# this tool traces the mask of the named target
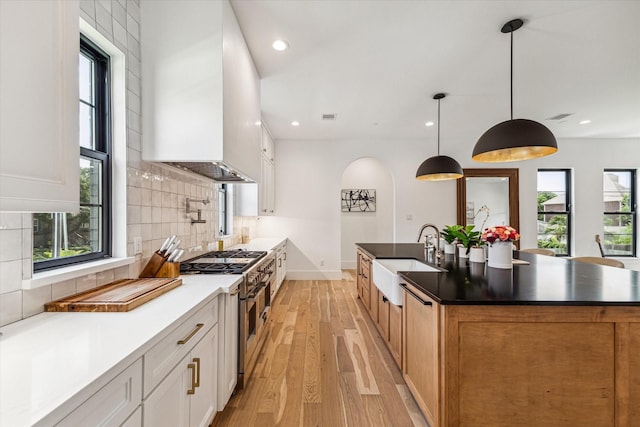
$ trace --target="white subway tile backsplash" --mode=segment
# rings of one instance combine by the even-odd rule
[[[152,222],[152,208],[153,207],[144,205],[140,207],[140,222],[143,224],[151,224]],[[149,191],[149,195],[150,197],[150,193]]]
[[[117,280],[121,280],[130,278],[129,271],[129,266],[123,266],[117,268],[113,270],[114,272],[114,281]]]
[[[139,33],[140,27],[138,22],[131,14],[127,14],[127,30],[130,35],[136,40],[140,40],[140,31]]]
[[[126,28],[127,22],[126,13],[126,9],[119,3],[115,1],[111,1],[111,10],[113,18],[114,26],[116,23],[120,25],[124,28]]]
[[[17,321],[23,318],[22,311],[22,305],[23,291],[15,291],[13,292],[0,294],[0,327]]]
[[[109,14],[112,14],[112,8],[111,6],[112,0],[96,0],[98,5],[102,6]]]
[[[156,207],[161,207],[162,205],[162,191],[156,190],[152,190],[152,201],[151,206]]]
[[[131,205],[127,207],[127,222],[128,224],[137,223],[141,223],[141,208],[142,207],[138,206]]]
[[[65,281],[52,284],[52,301],[53,301],[72,295],[76,294],[76,279],[70,279]]]
[[[127,204],[128,206],[135,205],[139,206],[141,201],[141,189],[137,187],[134,187],[129,185],[127,188]]]
[[[127,47],[130,53],[134,56],[139,59],[141,58],[141,51],[139,39],[138,37],[134,37],[133,35],[129,34],[128,36]]]
[[[97,278],[96,274],[90,274],[76,279],[76,288],[78,293],[95,288],[97,285]]]
[[[81,13],[83,12],[86,16],[88,22],[94,26],[95,26],[95,0],[80,0],[79,4]]]
[[[105,9],[105,5],[99,3],[95,5],[96,15],[96,22],[99,28],[98,29],[111,41],[113,36],[112,22],[112,18],[109,10]],[[105,4],[107,7],[111,4],[109,2]]]
[[[128,73],[127,76],[128,76],[127,81],[128,90],[129,90],[134,93],[140,95],[141,93],[141,83],[140,78],[135,75],[131,73]]]
[[[31,258],[33,253],[33,246],[32,241],[33,237],[33,233],[32,229],[22,229],[22,254],[21,258],[25,259],[26,258]]]
[[[19,229],[23,228],[23,215],[19,213],[0,213],[0,230]]]
[[[33,274],[33,268],[32,259],[30,258],[26,258],[22,260],[22,279],[26,280],[27,279],[31,279]]]
[[[99,286],[105,285],[110,283],[114,281],[114,273],[113,269],[109,269],[111,270],[107,270],[97,273],[96,276],[96,285]]]
[[[0,262],[18,260],[22,258],[22,229],[10,229],[4,230],[4,229],[0,231]]]
[[[123,51],[125,51],[127,47],[127,32],[125,27],[118,22],[114,20],[113,23],[113,33],[114,43],[117,47]]]
[[[44,304],[52,301],[52,285],[48,285],[34,289],[24,290],[22,298],[23,299],[22,310],[23,317],[27,317],[44,312]]]
[[[4,262],[0,263],[0,294],[16,291],[21,289],[22,283],[22,260]]]

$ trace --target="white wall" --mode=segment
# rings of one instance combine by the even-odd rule
[[[394,180],[387,167],[380,160],[370,157],[359,159],[348,165],[342,176],[341,189],[374,189],[376,193],[376,212],[341,212],[341,269],[356,269],[355,243],[366,242],[374,243],[394,241],[394,221],[395,205]]]
[[[395,242],[413,242],[421,224],[431,221],[440,227],[456,223],[456,187],[454,181],[436,182],[419,182],[415,180],[415,171],[423,160],[435,154],[429,147],[434,147],[429,141],[377,140],[304,141],[278,140],[276,144],[276,216],[261,219],[258,231],[259,236],[287,235],[291,240],[288,278],[315,277],[340,278],[341,260],[346,259],[340,244],[341,215],[338,201],[342,174],[348,164],[362,157],[374,157],[387,167],[394,178],[396,219],[395,224]],[[593,235],[602,233],[601,197],[602,191],[602,172],[604,168],[640,168],[640,140],[570,139],[559,141],[559,152],[549,157],[517,163],[504,163],[499,167],[520,167],[520,223],[523,247],[536,246],[536,177],[538,168],[573,168],[575,190],[574,255],[598,255]],[[469,160],[474,141],[451,141],[451,147],[461,146],[460,152],[452,151],[442,153],[455,157],[464,167],[491,167],[495,165],[477,163]],[[633,260],[625,260],[625,265],[634,266]]]

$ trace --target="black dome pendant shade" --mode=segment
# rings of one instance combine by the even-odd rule
[[[481,162],[505,162],[525,160],[546,156],[558,152],[557,142],[552,132],[542,124],[528,119],[513,119],[513,32],[522,27],[523,23],[522,19],[515,19],[506,23],[501,29],[501,33],[510,33],[511,37],[510,83],[511,87],[511,119],[493,126],[480,137],[473,150],[472,159]]]
[[[438,101],[438,115],[437,156],[431,157],[425,160],[419,167],[416,174],[416,179],[422,181],[437,181],[457,179],[463,176],[462,168],[458,162],[449,156],[440,155],[440,100],[447,96],[440,92],[432,97]]]

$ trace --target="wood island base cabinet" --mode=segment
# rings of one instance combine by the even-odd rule
[[[412,286],[408,285],[418,298],[404,292],[404,377],[418,404],[431,426],[492,426],[591,426],[640,426],[640,308],[615,306],[554,306],[442,305],[431,299]]]
[[[372,258],[362,250],[357,249],[357,288],[358,296],[367,310],[398,366],[402,368],[402,307],[392,304],[377,287],[374,282],[372,276]]]

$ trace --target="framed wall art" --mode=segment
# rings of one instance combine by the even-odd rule
[[[341,212],[376,212],[376,189],[341,189]]]

